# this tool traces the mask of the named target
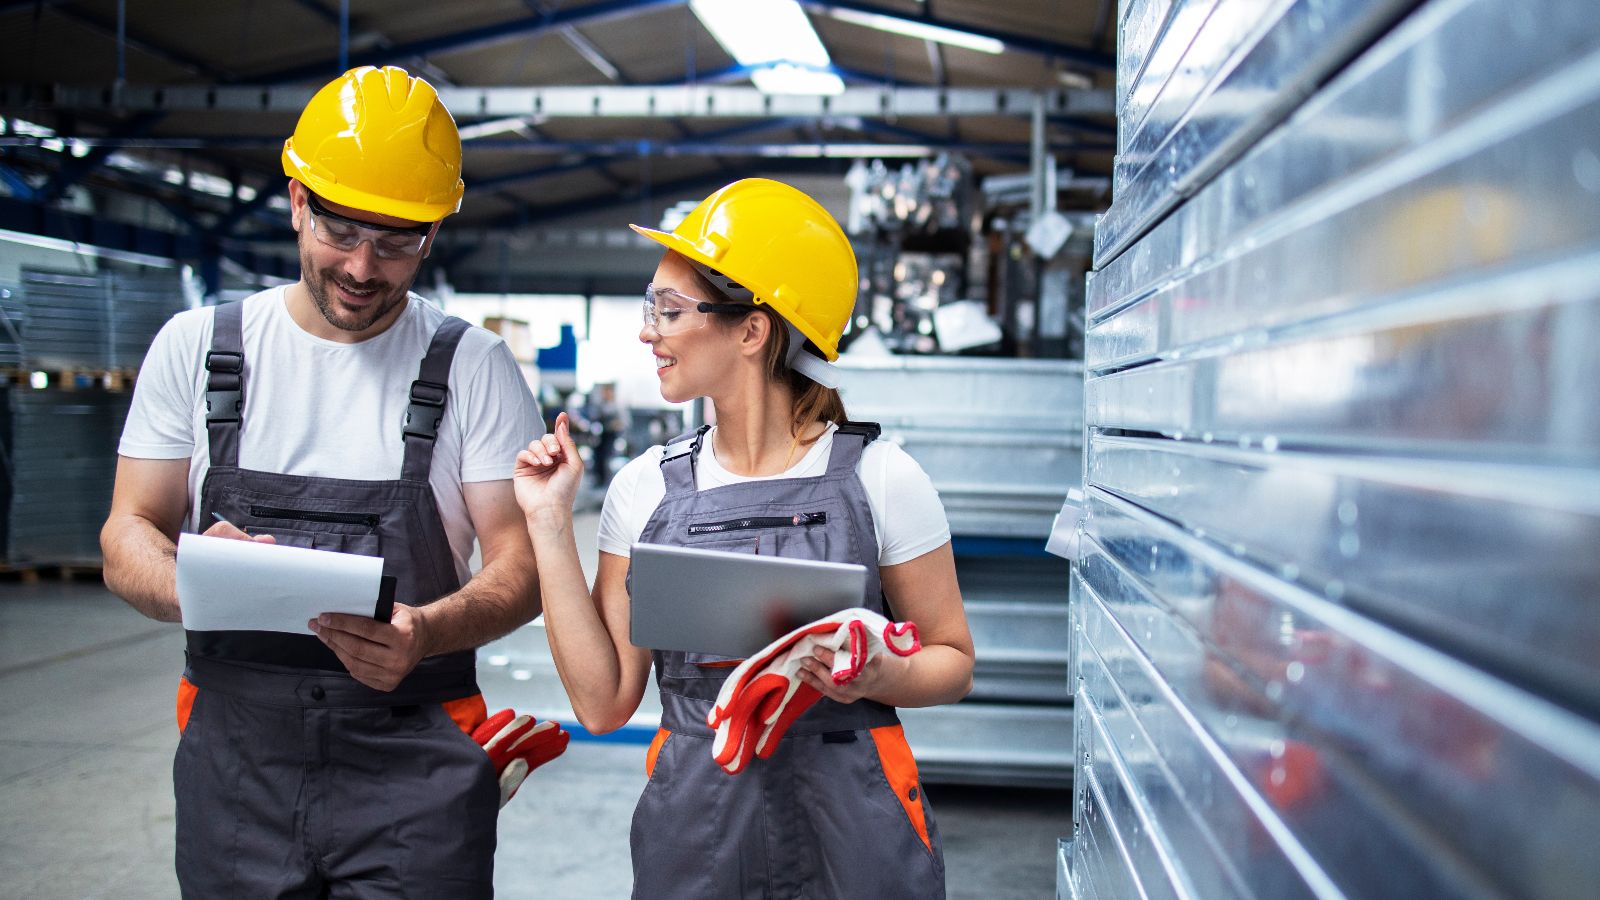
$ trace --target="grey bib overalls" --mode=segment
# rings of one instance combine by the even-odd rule
[[[795,722],[771,759],[755,760],[739,775],[729,776],[713,762],[707,714],[731,667],[725,658],[659,650],[652,654],[663,709],[662,727],[647,755],[648,782],[636,809],[631,832],[635,898],[923,898],[944,896],[944,868],[938,832],[893,708],[867,700],[844,705],[823,698]],[[645,542],[863,564],[870,574],[861,606],[887,615],[877,571],[878,548],[868,501],[856,469],[865,446],[877,437],[878,426],[851,422],[835,432],[827,472],[819,477],[764,480],[696,490],[694,468],[706,429],[667,445],[661,464],[667,492],[639,538]]]
[[[427,658],[393,692],[379,692],[355,681],[331,651],[314,636],[266,632],[190,632],[179,698],[180,742],[174,765],[177,827],[177,873],[184,897],[491,897],[498,791],[494,772],[483,750],[462,730],[484,718],[471,650]],[[243,353],[241,302],[217,307],[212,347],[207,356],[207,423],[211,465],[201,490],[199,517],[203,525],[217,513],[254,534],[272,534],[278,543],[384,557],[384,574],[396,577],[395,600],[412,606],[429,603],[460,587],[428,477],[453,356],[467,324],[452,317],[439,325],[413,384],[406,422],[393,437],[406,443],[401,479],[369,482],[244,470],[237,464],[248,369]]]

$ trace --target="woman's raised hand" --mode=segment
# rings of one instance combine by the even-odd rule
[[[557,416],[554,432],[532,441],[527,448],[518,453],[514,471],[514,490],[517,501],[526,516],[552,512],[570,515],[585,467],[570,436],[570,426],[567,413],[563,412]]]

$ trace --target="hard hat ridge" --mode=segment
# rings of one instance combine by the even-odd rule
[[[326,200],[357,209],[419,222],[435,222],[458,210],[465,185],[461,179],[461,142],[454,122],[432,85],[398,67],[362,67],[352,69],[319,90],[304,108],[293,135],[285,141],[282,157],[283,171]]]

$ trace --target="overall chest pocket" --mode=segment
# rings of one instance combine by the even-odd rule
[[[809,508],[800,511],[741,515],[721,513],[692,515],[682,527],[682,545],[699,549],[724,550],[762,555],[821,560],[830,560],[829,523],[837,517],[823,508]]]
[[[244,526],[252,533],[273,535],[279,544],[312,549],[327,550],[367,556],[382,556],[382,540],[378,529],[381,519],[377,512],[315,510],[265,504],[250,504],[248,508],[249,524]]]

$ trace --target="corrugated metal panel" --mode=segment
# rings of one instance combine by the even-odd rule
[[[22,331],[25,327],[26,319],[25,301],[19,286],[14,284],[0,284],[0,368],[18,368],[23,365],[24,357],[22,342]]]
[[[1256,0],[1224,3],[1217,0],[1174,1],[1148,58],[1127,90],[1119,116],[1119,155],[1113,173],[1115,202],[1096,231],[1095,260],[1102,267],[1184,198],[1189,196],[1281,120],[1324,80],[1416,0]]]
[[[1088,291],[1084,537],[1072,576],[1077,830],[1063,850],[1062,896],[1582,896],[1600,884],[1600,859],[1585,849],[1600,812],[1600,559],[1600,353],[1600,22],[1581,3],[1436,0],[1422,5],[1348,64],[1327,65],[1329,47],[1358,48],[1341,9],[1372,25],[1383,4],[1295,3],[1278,20],[1306,24],[1277,55],[1319,60],[1338,75],[1302,104],[1303,73],[1266,81],[1256,109],[1282,109],[1275,130],[1223,157],[1208,140],[1186,145],[1162,184],[1125,181],[1103,225]],[[1121,71],[1138,80],[1164,57],[1155,2],[1125,5],[1122,32],[1157,38],[1128,45]],[[1125,86],[1124,115],[1137,111],[1138,81]],[[1196,122],[1205,96],[1176,118]]]
[[[187,305],[180,281],[174,276],[135,276],[116,274],[80,275],[24,270],[20,290],[22,365],[42,369],[87,369],[96,370],[138,368],[154,336],[169,318]]]
[[[0,423],[9,500],[5,507],[5,562],[15,565],[97,563],[100,558],[98,535],[109,510],[116,463],[116,448],[132,394],[101,391],[35,390],[20,386],[0,390]]]

